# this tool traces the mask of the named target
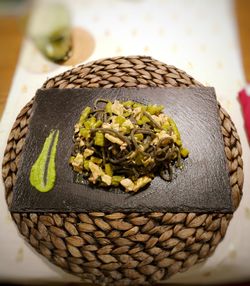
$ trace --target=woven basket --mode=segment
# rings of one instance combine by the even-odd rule
[[[100,212],[90,213],[72,213],[68,214],[54,213],[14,213],[13,218],[20,232],[35,249],[53,263],[71,273],[81,277],[84,281],[98,284],[121,285],[151,284],[167,278],[178,272],[184,271],[211,255],[225,234],[232,215],[228,214],[165,213],[157,212],[144,214],[138,213],[117,213],[107,214]],[[45,82],[42,88],[79,88],[83,87],[94,88],[100,87],[107,88],[132,87],[161,87],[202,86],[198,82],[184,72],[172,66],[167,65],[151,58],[139,57],[120,57],[101,60],[88,64],[79,66],[63,73]],[[18,116],[10,133],[4,157],[2,172],[5,186],[7,205],[11,204],[18,166],[28,127],[33,101],[30,101],[22,110]],[[233,205],[237,209],[242,195],[243,175],[242,152],[240,140],[234,125],[229,116],[222,107],[218,104],[221,126],[230,176],[231,190]]]

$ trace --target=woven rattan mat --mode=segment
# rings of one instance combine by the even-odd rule
[[[201,262],[211,254],[224,236],[232,216],[231,214],[164,213],[158,212],[144,214],[134,213],[115,213],[109,214],[93,212],[93,213],[48,214],[28,213],[13,213],[13,218],[20,232],[31,245],[40,253],[52,262],[70,273],[80,276],[86,282],[115,285],[133,285],[146,283],[150,284],[165,279],[178,272],[185,271],[197,262]],[[198,82],[181,70],[150,58],[151,57],[121,57],[105,59],[77,67],[53,78],[44,83],[44,88],[79,88],[84,87],[93,88],[100,87],[107,88],[130,87],[156,87],[202,86]],[[10,133],[4,157],[2,173],[5,186],[7,205],[11,204],[18,165],[27,132],[33,101],[30,101],[22,110],[18,116]],[[230,177],[233,205],[237,208],[242,197],[243,175],[242,150],[238,134],[229,116],[222,107],[218,104],[225,149]]]

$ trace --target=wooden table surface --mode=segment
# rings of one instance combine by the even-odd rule
[[[5,104],[8,95],[16,65],[18,58],[22,40],[23,34],[22,23],[22,19],[18,16],[0,16],[0,37],[1,41],[0,50],[0,117],[1,117]]]
[[[238,30],[240,42],[244,70],[245,74],[245,78],[248,83],[250,83],[250,1],[248,0],[236,0],[235,3],[235,12],[238,25]]]

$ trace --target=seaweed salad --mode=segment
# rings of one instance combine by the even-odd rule
[[[183,166],[183,159],[189,156],[189,151],[183,147],[181,137],[176,124],[173,119],[163,112],[164,107],[156,104],[146,105],[133,101],[124,101],[114,100],[113,102],[99,97],[95,102],[93,108],[87,106],[82,112],[79,121],[76,123],[74,131],[74,150],[69,161],[74,171],[94,185],[105,187],[120,187],[127,192],[136,192],[149,184],[154,177],[158,175],[167,181],[172,181],[174,170]]]

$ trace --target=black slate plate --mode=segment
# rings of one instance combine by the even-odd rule
[[[115,212],[119,211],[126,212],[149,212],[153,211],[170,212],[216,212],[225,213],[234,211],[231,201],[231,192],[222,136],[220,128],[217,103],[214,88],[148,88],[144,89],[130,88],[106,89],[58,89],[38,90],[36,96],[28,133],[22,155],[22,159],[18,171],[11,211],[16,212],[87,212],[92,211]],[[190,151],[190,156],[185,160],[184,169],[177,172],[177,177],[171,182],[167,182],[158,177],[153,180],[148,188],[135,194],[110,191],[100,188],[92,187],[87,183],[83,185],[74,183],[74,176],[68,161],[72,151],[74,127],[79,118],[81,112],[86,105],[93,105],[94,100],[99,97],[113,100],[117,98],[125,100],[131,99],[140,102],[161,104],[165,105],[165,112],[175,120],[180,131],[183,143]],[[56,160],[57,179],[53,190],[46,193],[41,193],[31,186],[29,180],[29,174],[32,166],[41,151],[44,141],[52,129],[56,129],[60,131]]]

